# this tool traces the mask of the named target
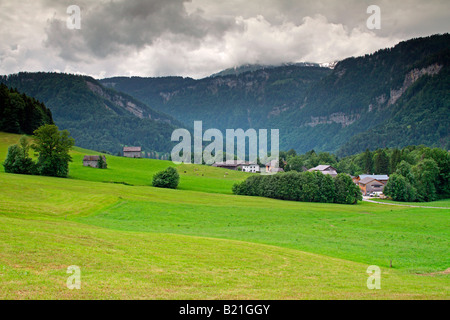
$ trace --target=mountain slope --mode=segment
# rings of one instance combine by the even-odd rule
[[[316,82],[332,71],[328,68],[289,65],[278,67],[259,69],[255,71],[249,71],[236,75],[217,76],[198,80],[171,77],[165,78],[112,78],[100,80],[101,83],[127,93],[150,105],[155,109],[168,113],[188,126],[192,126],[194,120],[202,120],[204,128],[216,128],[223,130],[230,128],[267,128],[270,118],[276,117],[286,110],[300,106],[309,88]]]
[[[181,124],[171,117],[150,108],[143,103],[127,95],[102,86],[98,81],[90,77],[55,73],[20,73],[1,77],[0,81],[10,87],[16,88],[44,102],[51,109],[56,124],[62,129],[67,129],[75,139],[78,146],[98,150],[104,150],[116,153],[120,151],[123,145],[141,145],[145,151],[169,152],[172,146],[170,136],[173,130]]]
[[[449,106],[448,94],[450,35],[444,34],[404,41],[393,47],[360,57],[346,59],[337,63],[333,69],[299,65],[287,65],[278,67],[250,66],[228,70],[210,77],[198,80],[178,78],[113,78],[100,80],[103,84],[125,92],[191,126],[194,120],[203,120],[204,127],[221,129],[232,128],[280,128],[280,145],[283,150],[293,148],[300,152],[312,150],[338,152],[342,155],[357,153],[368,147],[372,149],[380,147],[399,147],[410,144],[426,144],[430,146],[447,147],[449,140],[448,120]]]
[[[448,82],[450,36],[446,34],[404,41],[393,48],[381,50],[371,55],[355,58],[350,58],[339,62],[331,74],[322,80],[309,92],[303,108],[295,111],[282,119],[292,129],[292,135],[297,136],[310,135],[314,137],[312,145],[310,140],[292,140],[294,148],[302,149],[315,148],[320,150],[335,151],[345,144],[347,146],[339,151],[342,155],[362,151],[367,147],[371,148],[391,146],[400,147],[409,144],[425,143],[431,146],[444,147],[449,138],[449,133],[438,129],[448,123],[448,116],[439,117],[438,114],[448,114],[449,109],[448,98],[448,89],[434,90],[425,94],[424,90]],[[400,122],[416,128],[410,135],[393,136],[392,128],[400,127]],[[364,143],[357,143],[352,137],[367,131]],[[412,98],[415,102],[414,110],[405,106]],[[424,115],[424,119],[414,118],[418,113]],[[429,123],[434,123],[430,129]]]

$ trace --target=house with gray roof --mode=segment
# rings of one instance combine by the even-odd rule
[[[335,177],[337,174],[337,170],[333,167],[330,165],[319,165],[315,167],[308,170],[309,172],[318,171],[322,172],[323,174],[327,174],[333,176],[331,177]]]

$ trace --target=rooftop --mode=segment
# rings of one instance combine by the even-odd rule
[[[361,174],[363,175],[359,175],[359,177],[361,180],[367,177],[368,177],[378,180],[388,180],[389,178],[389,176],[387,175],[375,175]]]
[[[335,171],[336,171],[336,169],[330,165],[319,165],[315,167],[308,170],[308,171],[312,172],[313,171],[322,171],[326,170],[330,168]]]
[[[97,161],[99,160],[99,156],[97,155],[85,155],[83,159],[83,161]],[[106,161],[106,157],[104,156],[102,156],[104,161],[105,159]]]
[[[359,183],[362,184],[366,185],[367,184],[375,180],[376,181],[380,182],[381,183],[379,180],[371,177],[365,177],[365,178],[360,180]]]
[[[141,147],[124,147],[123,150],[123,152],[141,152]]]
[[[224,162],[217,162],[212,165],[218,167],[224,166],[229,167],[235,167],[243,165],[254,165],[257,163],[242,161],[244,160],[228,160]]]

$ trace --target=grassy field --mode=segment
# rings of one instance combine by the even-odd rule
[[[102,153],[75,147],[71,153],[73,160],[69,165],[70,173],[70,178],[75,179],[104,182],[142,186],[150,186],[151,184],[153,175],[157,172],[165,169],[170,166],[176,167],[180,175],[180,183],[178,188],[181,190],[190,190],[201,191],[211,193],[218,193],[231,194],[232,185],[236,182],[246,179],[251,173],[240,172],[207,166],[188,164],[175,165],[171,161],[167,161],[148,159],[131,159],[109,155],[105,155],[107,158],[108,170],[100,170],[89,167],[84,167],[82,160],[85,155],[99,155]],[[7,147],[18,142],[20,135],[0,133],[0,171],[4,171],[2,164],[7,154]]]
[[[226,186],[246,177],[244,173],[230,172],[224,177],[222,169],[187,166],[178,166],[184,188],[180,190],[150,188],[151,174],[172,164],[168,162],[108,157],[109,170],[82,168],[78,160],[88,152],[78,148],[72,153],[75,161],[71,166],[71,179],[6,174],[0,169],[0,299],[85,299],[89,298],[112,299],[135,298],[164,299],[449,299],[450,275],[446,271],[449,267],[450,213],[445,209],[413,208],[366,203],[353,206],[291,202],[253,197],[232,196]],[[375,264],[382,268],[381,290],[367,290],[367,266]],[[70,290],[66,287],[67,269],[71,265],[81,266],[82,290]],[[0,160],[5,159],[7,146],[19,138],[14,135],[0,134]],[[125,182],[129,185],[102,182]],[[392,258],[393,268],[388,267]]]

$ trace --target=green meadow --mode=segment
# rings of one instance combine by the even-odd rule
[[[107,155],[108,170],[82,167],[82,155],[99,153],[74,147],[69,179],[7,174],[0,165],[0,299],[449,299],[450,277],[448,270],[450,266],[450,218],[448,209],[416,208],[362,202],[356,205],[305,203],[231,195],[231,186],[251,174],[197,165],[175,165],[171,162],[146,159],[129,159]],[[180,184],[177,190],[160,189],[151,187],[153,173],[174,165],[180,173]],[[81,270],[81,290],[71,290],[66,287],[67,266],[78,265]],[[381,267],[381,290],[367,289],[367,268],[370,264]],[[0,132],[0,163],[5,159],[8,146],[17,142],[20,136]],[[429,206],[450,207],[450,201],[446,200]]]

